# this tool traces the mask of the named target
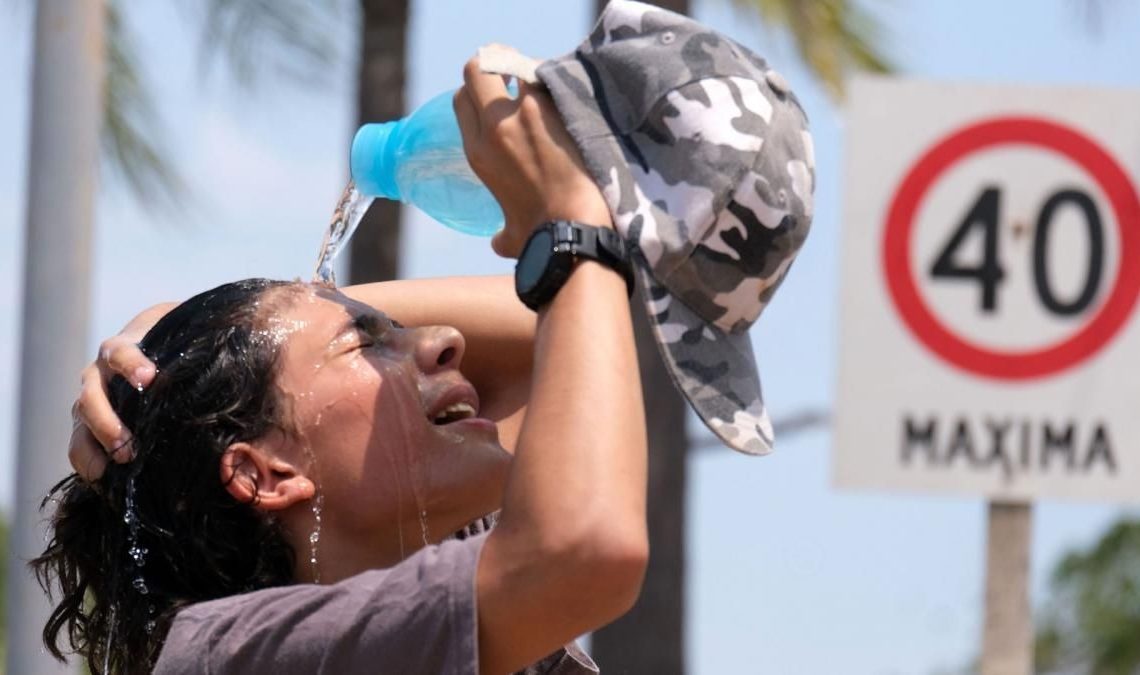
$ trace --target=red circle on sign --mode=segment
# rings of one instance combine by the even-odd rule
[[[889,292],[906,325],[924,345],[953,365],[977,375],[1008,380],[1022,380],[1051,375],[1074,366],[1099,351],[1127,321],[1140,293],[1140,200],[1128,176],[1118,163],[1093,140],[1074,130],[1046,120],[1029,117],[1001,117],[970,125],[947,136],[923,155],[904,177],[890,204],[883,241],[884,268]],[[1029,351],[1001,351],[970,343],[944,325],[924,303],[916,285],[910,258],[912,227],[916,211],[933,183],[947,168],[970,153],[1000,145],[1030,145],[1058,152],[1090,173],[1107,196],[1116,218],[1121,250],[1118,273],[1106,300],[1090,321],[1075,334],[1053,344]]]

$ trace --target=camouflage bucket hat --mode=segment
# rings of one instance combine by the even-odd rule
[[[748,454],[766,454],[772,450],[773,432],[762,394],[748,331],[779,286],[806,237],[811,220],[814,164],[806,117],[783,78],[752,52],[689,18],[640,2],[613,0],[605,9],[588,39],[572,54],[537,64],[536,76],[549,90],[592,175],[602,189],[618,230],[628,243],[638,268],[639,283],[661,355],[674,381],[706,425],[730,447]],[[481,55],[483,69],[534,78],[505,62],[500,54]]]

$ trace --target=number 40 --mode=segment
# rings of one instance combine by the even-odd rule
[[[1055,315],[1066,316],[1079,314],[1091,304],[1100,286],[1103,271],[1104,237],[1102,222],[1095,204],[1086,192],[1074,189],[1064,189],[1053,193],[1044,203],[1036,221],[1032,250],[1033,280],[1037,296],[1046,309]],[[930,276],[935,279],[972,279],[981,286],[981,311],[992,313],[996,311],[998,286],[1006,276],[999,257],[999,219],[1001,192],[997,186],[987,186],[981,193],[941,250],[930,269]],[[1083,212],[1089,243],[1089,258],[1084,286],[1074,300],[1066,302],[1058,298],[1051,286],[1047,253],[1050,233],[1056,210],[1070,203]],[[972,230],[980,228],[983,236],[983,256],[977,265],[960,264],[956,259],[958,251]]]

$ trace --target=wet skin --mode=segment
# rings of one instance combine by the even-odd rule
[[[394,564],[429,541],[434,543],[500,506],[511,457],[500,445],[494,422],[478,417],[478,394],[458,370],[464,353],[464,338],[452,327],[404,328],[373,308],[326,287],[300,284],[276,292],[280,297],[265,299],[272,308],[264,333],[281,344],[276,384],[283,404],[286,429],[272,450],[293,462],[323,496],[319,562],[322,581],[332,581],[340,562],[368,557],[376,567]],[[312,525],[311,500],[299,500],[283,515],[291,527],[299,560],[304,560]],[[307,576],[306,565],[298,565],[298,576]]]

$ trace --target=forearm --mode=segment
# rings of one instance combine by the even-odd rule
[[[565,640],[621,615],[636,598],[647,554],[646,513],[646,440],[639,376],[624,282],[619,275],[595,263],[581,263],[539,319],[536,341],[536,363],[530,403],[505,495],[501,521],[485,548],[482,584],[512,589],[510,593],[481,593],[487,601],[509,595],[513,602],[501,608],[486,603],[480,608],[481,625],[489,630],[505,620],[497,611],[511,611],[517,644],[541,644],[546,635]],[[483,642],[484,656],[490,663],[519,665],[499,658],[492,645]]]
[[[621,275],[594,261],[580,262],[549,304],[540,311],[534,346],[535,366],[528,409],[505,490],[501,520],[484,545],[477,572],[480,672],[490,674],[516,671],[583,632],[601,627],[627,610],[638,595],[648,556],[645,516],[646,444],[640,386],[625,283]],[[517,258],[538,224],[560,219],[609,226],[610,212],[603,195],[590,176],[551,99],[541,89],[519,82],[517,96],[510,95],[501,77],[483,72],[474,58],[464,68],[464,85],[454,96],[455,109],[470,166],[501,204],[505,228],[494,236],[491,247],[500,255]]]
[[[646,441],[642,399],[625,284],[619,275],[595,262],[581,263],[551,304],[540,313],[536,342],[536,364],[528,415],[521,432],[518,453],[504,502],[505,508],[515,507],[507,516],[538,532],[564,535],[577,523],[592,529],[595,517],[623,530],[644,531],[646,476]]]

